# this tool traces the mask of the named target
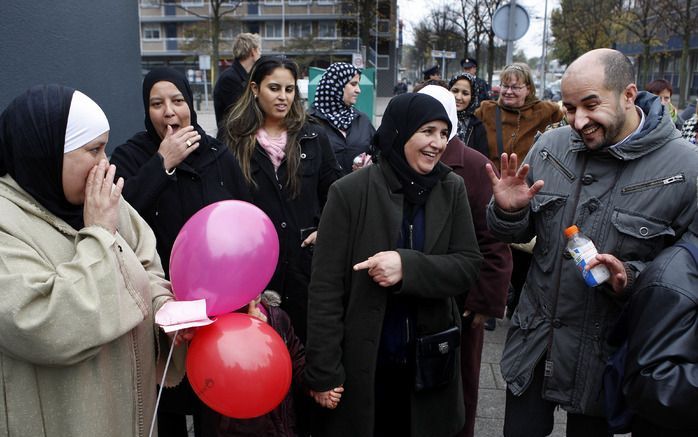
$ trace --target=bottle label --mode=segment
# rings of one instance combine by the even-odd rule
[[[585,281],[589,287],[594,287],[606,281],[610,277],[610,273],[606,267],[602,265],[597,266],[589,270],[585,269],[587,265],[598,253],[596,248],[592,241],[588,241],[577,247],[572,248],[569,250],[578,268],[581,272]]]

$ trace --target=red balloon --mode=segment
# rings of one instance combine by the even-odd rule
[[[191,342],[187,353],[186,366],[189,381],[194,391],[204,403],[216,411],[226,416],[242,419],[257,417],[266,414],[278,406],[285,397],[291,384],[292,374],[291,358],[283,340],[271,326],[254,317],[240,313],[229,313],[218,317],[214,323],[198,329]]]

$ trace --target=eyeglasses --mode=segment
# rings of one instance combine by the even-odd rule
[[[506,85],[500,84],[500,90],[503,91],[510,90],[516,93],[527,87],[525,85],[519,86]]]

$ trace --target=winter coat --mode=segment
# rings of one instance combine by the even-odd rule
[[[503,353],[501,366],[503,375],[512,393],[517,396],[527,389],[535,366],[542,359],[547,359],[543,398],[562,405],[568,412],[602,416],[601,377],[606,359],[612,351],[605,339],[623,304],[623,295],[614,295],[606,284],[596,288],[587,287],[575,264],[565,250],[566,240],[562,230],[575,223],[594,242],[600,253],[610,253],[638,272],[664,248],[674,243],[684,232],[696,213],[696,183],[698,175],[698,149],[682,140],[657,97],[641,91],[635,103],[646,115],[641,133],[623,143],[594,151],[588,150],[579,135],[568,126],[548,131],[540,137],[524,161],[530,165],[528,183],[541,179],[546,183],[543,188],[520,213],[503,213],[491,202],[488,208],[488,223],[493,234],[507,242],[525,242],[537,235],[533,258]]]
[[[179,232],[189,218],[203,207],[218,201],[234,199],[250,201],[251,197],[236,158],[226,146],[209,136],[206,142],[201,142],[199,148],[190,155],[191,159],[180,163],[173,175],[167,175],[163,167],[163,161],[147,132],[143,131],[135,135],[124,144],[116,148],[111,158],[110,162],[116,166],[116,177],[123,177],[125,181],[123,196],[141,215],[151,227],[156,235],[158,252],[161,258],[165,272],[169,278],[169,263],[172,247]]]
[[[452,168],[455,173],[463,178],[472,215],[472,219],[479,248],[483,258],[478,281],[469,291],[467,298],[463,295],[458,297],[460,309],[468,309],[478,314],[501,318],[504,314],[508,288],[513,266],[511,253],[508,244],[502,242],[493,236],[487,227],[486,216],[487,206],[492,196],[492,188],[484,165],[490,162],[488,158],[470,148],[465,147],[458,137],[454,137],[449,143],[441,159],[442,162]]]
[[[695,376],[698,372],[698,304],[698,266],[688,251],[678,247],[671,247],[662,252],[643,272],[637,280],[634,293],[626,309],[628,349],[626,357],[624,391],[628,405],[637,415],[666,431],[666,435],[698,435],[698,381]],[[698,227],[694,222],[690,231],[684,234],[681,241],[698,246],[698,235],[694,234]]]
[[[353,436],[372,437],[374,428],[376,368],[381,332],[388,294],[393,293],[411,297],[416,303],[416,336],[438,332],[460,323],[460,316],[455,297],[466,292],[477,279],[481,260],[462,179],[450,172],[433,187],[425,206],[426,230],[423,252],[397,248],[403,217],[403,197],[400,183],[391,168],[380,162],[343,177],[332,186],[320,225],[309,294],[308,339],[306,346],[306,382],[314,391],[325,391],[341,385],[345,388],[341,401],[335,410],[324,410],[318,436]],[[454,436],[464,426],[464,410],[460,371],[458,377],[443,388],[411,394],[411,427],[413,437]],[[401,258],[403,278],[399,284],[387,289],[374,282],[365,271],[353,271],[352,266],[379,252],[396,249]]]
[[[222,73],[216,82],[213,92],[214,107],[216,122],[219,129],[223,124],[226,114],[242,95],[248,83],[249,74],[238,60],[236,59],[231,66]]]
[[[292,392],[306,392],[302,386],[302,375],[305,365],[305,350],[300,340],[295,334],[289,317],[283,310],[278,307],[280,300],[278,294],[266,291],[262,297],[262,304],[267,313],[268,323],[281,337],[286,345],[292,361],[293,377],[292,389],[278,406],[268,413],[259,417],[250,419],[237,419],[220,416],[217,437],[256,437],[263,436],[286,437],[293,437],[297,434]],[[229,347],[236,347],[234,344]]]
[[[479,118],[485,126],[489,148],[489,156],[496,169],[500,168],[500,159],[501,153],[516,153],[520,160],[524,158],[535,141],[536,134],[544,132],[549,124],[561,121],[563,116],[559,106],[552,102],[536,100],[518,109],[500,105],[495,101],[483,101],[475,112],[475,116]],[[500,109],[502,132],[503,151],[499,151],[497,139],[496,109],[499,105]]]
[[[120,205],[116,235],[98,226],[87,226],[78,231],[42,207],[8,175],[0,178],[0,364],[0,391],[3,401],[0,407],[0,435],[9,437],[102,436],[147,436],[155,408],[157,376],[156,363],[162,372],[168,351],[158,346],[158,329],[154,323],[154,313],[172,297],[155,250],[155,238],[148,226],[124,200]],[[166,385],[178,383],[183,373],[183,349],[169,367]],[[160,346],[168,348],[166,340]]]
[[[356,115],[345,135],[326,120],[321,112],[311,109],[308,113],[318,119],[329,139],[336,158],[342,170],[342,174],[345,175],[352,172],[352,167],[353,159],[362,153],[368,153],[373,136],[376,131],[371,122],[366,114],[355,109]]]
[[[481,120],[474,116],[470,116],[470,123],[466,132],[464,141],[465,145],[479,152],[488,159],[489,157],[489,149],[486,130],[484,125]]]
[[[301,148],[300,159],[301,186],[299,194],[295,198],[286,186],[287,163],[285,159],[280,165],[277,178],[271,160],[258,143],[251,159],[251,173],[256,186],[250,187],[252,194],[252,202],[266,213],[274,224],[279,239],[280,247],[279,258],[275,272],[267,288],[278,291],[282,298],[281,306],[290,316],[297,334],[303,342],[306,337],[307,291],[313,250],[313,246],[301,247],[301,243],[318,225],[322,209],[326,201],[329,187],[340,175],[340,170],[324,130],[316,123],[307,122],[297,136]]]

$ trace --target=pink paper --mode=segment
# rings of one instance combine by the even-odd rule
[[[205,299],[191,301],[169,301],[162,306],[155,316],[155,322],[162,327],[165,332],[170,332],[181,329],[200,326],[205,326],[214,322],[207,317]]]

